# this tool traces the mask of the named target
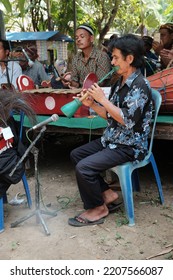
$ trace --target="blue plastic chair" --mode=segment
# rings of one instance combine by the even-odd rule
[[[161,105],[162,99],[161,95],[157,90],[153,89],[152,90],[152,98],[154,106],[153,126],[152,129],[149,148],[149,152],[148,153],[144,160],[136,164],[130,162],[111,168],[111,172],[112,171],[117,174],[117,175],[119,179],[123,199],[125,208],[126,215],[129,222],[129,226],[131,226],[135,225],[134,212],[133,190],[139,190],[139,182],[137,176],[137,169],[143,167],[151,163],[154,173],[157,184],[160,199],[160,203],[163,205],[164,201],[161,182],[158,170],[153,153],[152,152],[153,143],[154,135],[158,113]]]
[[[3,202],[3,198],[0,198],[0,233],[4,231],[4,217]]]
[[[0,233],[4,231],[4,208],[3,206],[4,202],[7,202],[7,198],[5,194],[4,197],[0,198]],[[32,200],[31,198],[29,186],[27,180],[25,173],[24,173],[22,177],[22,181],[24,186],[25,191],[28,205],[29,208],[31,208],[32,204]],[[21,140],[22,138],[23,127],[24,119],[24,114],[22,111],[20,114],[20,134],[19,136]]]

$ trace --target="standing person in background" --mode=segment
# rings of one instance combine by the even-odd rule
[[[107,53],[102,51],[98,49],[94,46],[94,32],[92,27],[87,24],[82,24],[77,27],[76,34],[75,38],[77,47],[81,50],[73,57],[72,61],[71,78],[71,82],[66,83],[71,87],[75,87],[77,88],[82,87],[84,80],[86,77],[90,72],[94,72],[97,76],[98,80],[99,80],[108,73],[111,69],[111,61]],[[102,86],[105,86],[110,82],[105,80]]]
[[[16,80],[18,76],[22,74],[22,70],[18,62],[12,61],[3,62],[3,60],[8,60],[9,55],[10,53],[10,49],[9,42],[5,40],[0,40],[0,85],[2,84],[6,84],[6,87],[10,87],[11,84],[16,90],[17,88]]]
[[[170,60],[167,56],[167,50],[169,50],[173,49],[173,23],[168,23],[161,25],[159,29],[160,35],[160,42],[154,41],[153,42],[152,47],[156,54],[160,56],[161,60],[161,63],[162,69],[165,69],[168,65],[170,61]]]
[[[31,60],[34,63],[31,65],[28,64],[28,60],[26,58],[26,61],[20,61],[20,65],[22,68],[22,73],[25,75],[29,76],[34,82],[34,84],[40,87],[41,86],[43,81],[46,81],[50,83],[50,78],[48,74],[46,72],[44,67],[38,60],[38,55],[37,51],[36,46],[29,46],[31,47],[26,47],[25,50],[28,56]],[[21,49],[22,56],[24,57],[24,55]]]
[[[97,114],[107,120],[107,126],[101,138],[94,140],[71,151],[71,160],[75,166],[76,178],[79,190],[84,206],[85,211],[75,217],[68,220],[69,225],[78,227],[103,223],[105,218],[109,213],[109,205],[118,199],[118,194],[109,188],[109,186],[102,177],[101,173],[106,170],[129,161],[131,162],[140,161],[144,159],[148,152],[148,139],[150,132],[150,127],[152,119],[152,104],[151,89],[148,81],[145,79],[140,70],[144,62],[144,46],[142,40],[134,35],[129,34],[111,42],[112,62],[113,65],[120,68],[117,72],[121,78],[113,85],[108,100],[103,91],[96,83],[89,88],[88,91],[84,89],[81,93],[81,97],[87,91],[89,95],[86,99],[82,101],[84,105],[88,106],[94,110]]]

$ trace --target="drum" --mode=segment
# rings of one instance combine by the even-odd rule
[[[166,113],[173,114],[173,67],[169,68],[168,68],[156,73],[153,75],[147,77],[148,81],[149,80],[151,87],[157,90],[161,93],[162,99],[162,104],[160,110],[161,113]]]
[[[25,99],[30,105],[37,115],[48,115],[57,114],[61,116],[62,115],[64,116],[63,112],[61,111],[61,107],[70,102],[74,100],[73,98],[82,90],[80,89],[59,89],[45,88],[41,88],[43,89],[38,89],[28,90],[22,91],[22,95],[23,93]],[[75,117],[85,117],[89,115],[89,108],[86,106],[82,105],[76,112],[74,116]]]

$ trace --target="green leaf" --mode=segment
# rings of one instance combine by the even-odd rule
[[[11,4],[9,0],[1,0],[0,3],[2,3],[4,6],[7,12],[10,13],[12,12],[12,8]]]
[[[21,15],[22,18],[24,15],[25,9],[24,8],[25,0],[18,0],[18,5]]]

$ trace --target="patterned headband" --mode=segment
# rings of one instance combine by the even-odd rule
[[[162,25],[161,25],[159,29],[159,30],[164,29],[168,29],[172,34],[173,30],[173,23],[167,23]]]
[[[90,33],[92,35],[94,35],[94,31],[93,30],[90,26],[85,25],[81,25],[76,28],[78,29],[84,29]]]

